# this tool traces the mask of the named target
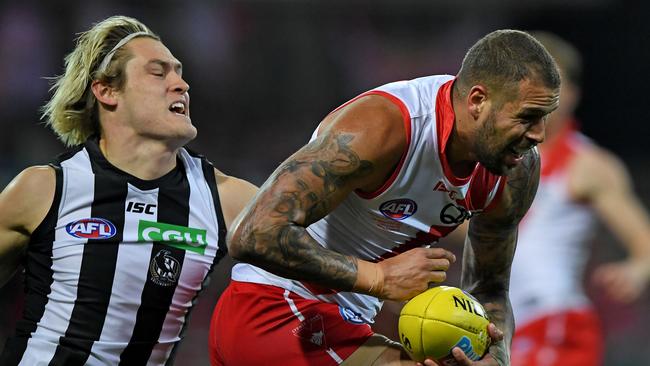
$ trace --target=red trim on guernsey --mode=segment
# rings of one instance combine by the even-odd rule
[[[332,295],[338,293],[339,291],[321,286],[319,285],[304,281],[300,281],[301,284],[314,295]]]
[[[437,239],[436,240],[446,236],[451,232],[456,229],[459,225],[455,226],[431,226],[429,230],[429,233],[437,237]]]
[[[479,164],[477,163],[472,173],[466,177],[458,177],[454,175],[448,162],[445,152],[448,140],[451,134],[455,120],[455,115],[452,102],[452,95],[451,97],[453,83],[456,79],[452,79],[441,86],[436,97],[436,113],[439,159],[445,175],[449,182],[456,186],[462,186],[468,182],[478,169]]]
[[[494,198],[487,207],[485,207],[488,197],[499,177],[491,173],[483,166],[477,162],[471,174],[465,177],[457,177],[453,172],[447,159],[446,152],[447,143],[451,134],[455,120],[455,113],[453,109],[452,98],[452,87],[455,79],[452,79],[441,86],[436,97],[436,113],[439,159],[445,176],[451,184],[458,186],[462,186],[466,184],[471,180],[465,199],[456,202],[471,210],[482,210],[486,211],[494,206],[493,204],[498,201],[506,181],[506,176],[501,181],[500,186]]]
[[[328,113],[326,117],[338,111],[352,103],[365,96],[369,95],[370,92],[365,92],[347,101],[341,105],[337,107],[329,113]],[[320,134],[320,131],[321,125],[319,124],[317,128],[316,136]]]
[[[577,150],[573,143],[574,139],[572,138],[577,130],[577,125],[575,121],[571,120],[565,123],[565,124],[558,133],[556,138],[539,151],[543,154],[541,158],[541,176],[549,176],[565,168],[572,157]]]
[[[406,137],[406,146],[404,151],[397,166],[389,178],[380,188],[373,192],[364,192],[360,190],[356,190],[355,193],[362,198],[367,199],[372,199],[384,192],[392,185],[402,168],[406,158],[411,142],[411,119],[410,114],[405,104],[397,97],[389,93],[378,90],[373,90],[363,94],[361,96],[372,95],[377,95],[385,97],[395,104],[400,110],[402,114]]]
[[[486,169],[481,166],[471,180],[466,199],[470,210],[485,210],[488,205],[487,202],[490,194],[498,180],[499,176],[489,173]],[[490,202],[489,207],[497,200],[499,192],[503,187],[502,183],[495,197],[495,199]],[[506,176],[503,176],[503,181],[506,181]]]
[[[415,238],[410,238],[402,244],[397,245],[377,258],[369,260],[370,261],[376,263],[392,257],[396,256],[409,250],[431,244],[446,236],[459,226],[431,226],[429,233],[426,233],[421,231],[417,232]],[[310,291],[313,295],[329,295],[338,293],[338,291],[307,282],[301,280],[301,284]]]
[[[340,110],[345,107],[361,98],[372,94],[373,91],[368,91],[358,95],[347,101],[329,113],[328,116]]]
[[[420,231],[416,233],[416,237],[408,240],[403,243],[398,245],[385,253],[378,258],[371,260],[373,262],[379,262],[398,255],[412,249],[426,245],[429,245],[435,242],[441,238],[447,235],[452,231],[458,227],[456,226],[431,226],[429,233],[427,233]]]
[[[506,184],[507,182],[507,177],[503,176],[501,181],[499,183],[499,187],[498,187],[494,197],[492,200],[484,210],[483,212],[487,212],[493,209],[500,200]]]

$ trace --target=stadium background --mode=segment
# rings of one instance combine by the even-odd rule
[[[202,1],[144,1],[134,5],[132,1],[5,1],[0,2],[0,187],[4,187],[12,177],[28,165],[46,163],[64,149],[51,132],[40,123],[38,109],[48,98],[48,82],[43,77],[62,73],[63,56],[72,50],[74,35],[109,15],[122,14],[137,17],[159,34],[174,54],[184,63],[184,76],[191,86],[193,123],[199,128],[199,137],[190,145],[207,156],[222,171],[260,184],[283,159],[307,141],[317,122],[333,108],[366,89],[391,81],[441,73],[455,74],[466,49],[484,34],[498,28],[541,29],[553,31],[574,43],[583,52],[585,67],[584,96],[578,115],[586,134],[620,155],[631,170],[637,191],[646,205],[650,205],[650,116],[647,99],[648,65],[650,61],[650,2],[602,0],[482,0],[318,1],[314,0]],[[637,304],[623,305],[608,300],[596,289],[589,287],[607,333],[606,366],[650,365],[650,296],[647,292]],[[225,260],[214,270],[212,283],[194,311],[185,341],[177,357],[177,365],[208,365],[206,345],[210,312],[219,294],[227,283],[231,260]],[[0,291],[0,346],[11,332],[22,305],[22,277],[18,275]],[[621,258],[622,253],[608,233],[598,232],[594,241],[595,250],[589,268],[600,262]],[[378,328],[394,335],[394,316],[389,305],[379,319]],[[458,279],[458,264],[447,282],[454,285]],[[459,244],[452,241],[443,244],[458,252]]]

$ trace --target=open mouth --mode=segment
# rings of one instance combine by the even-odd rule
[[[169,110],[177,114],[184,115],[182,116],[187,116],[187,110],[186,106],[183,102],[179,101],[177,101],[170,105]]]
[[[521,150],[521,151],[514,148],[509,148],[508,150],[511,154],[515,156],[516,159],[521,159],[525,153],[527,151],[525,150]]]

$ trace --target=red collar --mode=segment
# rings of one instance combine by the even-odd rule
[[[466,177],[459,177],[455,176],[447,160],[446,151],[447,143],[452,132],[455,121],[455,113],[453,109],[452,96],[454,78],[441,86],[436,97],[436,116],[439,158],[445,175],[449,182],[456,186],[461,186],[467,183],[475,173],[479,164],[477,164],[472,174]]]
[[[561,169],[567,165],[569,158],[573,155],[575,148],[572,137],[578,130],[578,124],[575,120],[571,119],[564,123],[564,126],[559,130],[555,139],[542,150],[543,152],[541,158],[541,176],[548,176]]]

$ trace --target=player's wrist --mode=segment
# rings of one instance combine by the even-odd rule
[[[499,341],[492,343],[489,348],[489,353],[499,366],[506,366],[510,365],[510,350],[506,345],[504,341]]]
[[[357,277],[353,287],[353,291],[371,295],[377,297],[381,297],[384,285],[384,272],[379,264],[358,259],[357,264]]]

